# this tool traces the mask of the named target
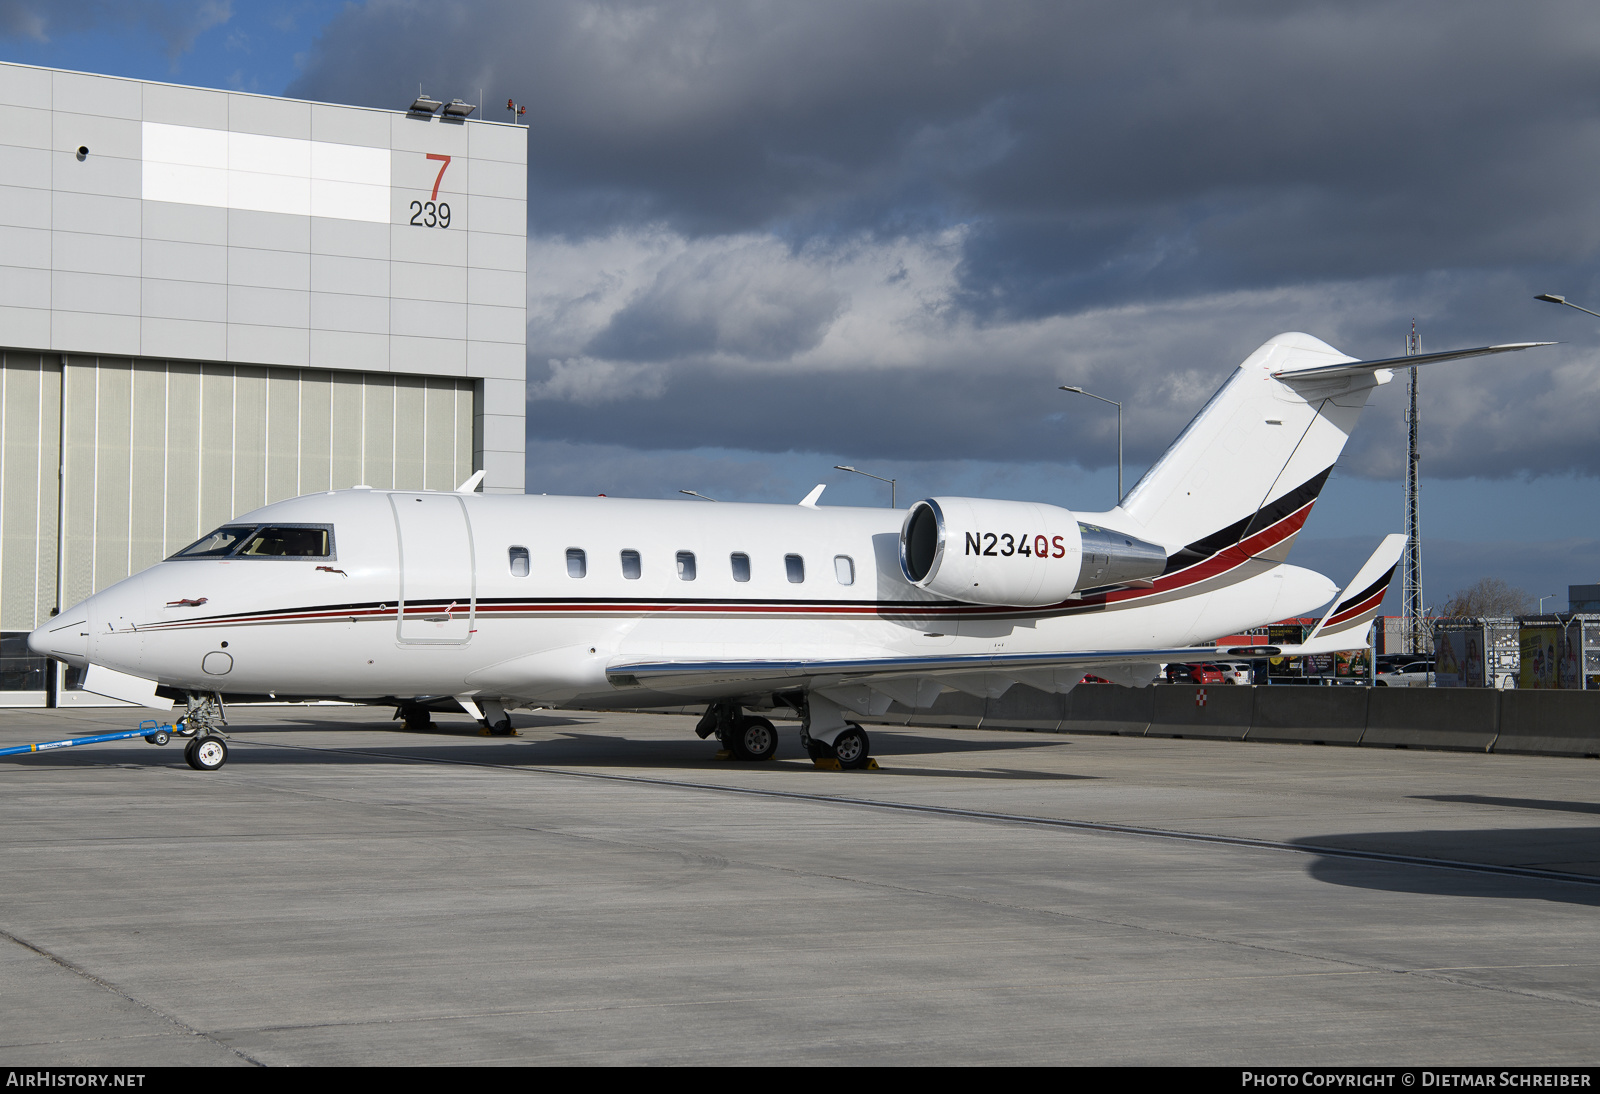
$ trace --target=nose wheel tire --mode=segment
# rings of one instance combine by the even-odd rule
[[[846,729],[840,732],[834,741],[832,749],[834,757],[839,763],[842,769],[860,769],[866,766],[870,757],[870,741],[865,731],[858,725],[850,724]]]
[[[764,718],[747,717],[728,734],[727,743],[730,750],[738,760],[757,762],[774,759],[778,750],[779,736],[772,722]]]
[[[220,736],[206,735],[195,738],[186,746],[184,754],[186,762],[193,768],[199,771],[214,771],[219,769],[227,762],[228,750],[225,742]]]

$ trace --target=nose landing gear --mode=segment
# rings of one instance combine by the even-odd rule
[[[176,724],[173,731],[175,736],[190,738],[184,749],[185,761],[194,769],[200,771],[216,771],[227,762],[228,750],[225,737],[217,727],[226,724],[225,712],[219,695],[189,693],[186,713]]]

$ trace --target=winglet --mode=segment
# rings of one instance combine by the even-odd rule
[[[798,504],[805,507],[816,508],[819,499],[825,488],[826,484],[819,484],[801,501]]]
[[[1364,564],[1302,644],[1308,651],[1333,651],[1367,647],[1366,629],[1377,614],[1407,542],[1404,534],[1391,534],[1384,539],[1372,557]]]
[[[466,494],[474,493],[482,482],[486,471],[481,469],[476,471],[465,481],[454,492]]]

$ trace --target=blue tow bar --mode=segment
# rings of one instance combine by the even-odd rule
[[[0,748],[0,756],[27,754],[74,746],[101,743],[142,737],[151,744],[165,745],[174,733],[173,726],[160,724],[155,721],[144,721],[137,730],[10,747]]]

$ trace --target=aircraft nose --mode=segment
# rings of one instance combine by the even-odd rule
[[[56,617],[29,634],[27,642],[30,650],[37,655],[51,657],[79,667],[84,667],[88,661],[89,629],[87,612],[80,606],[77,610]]]

